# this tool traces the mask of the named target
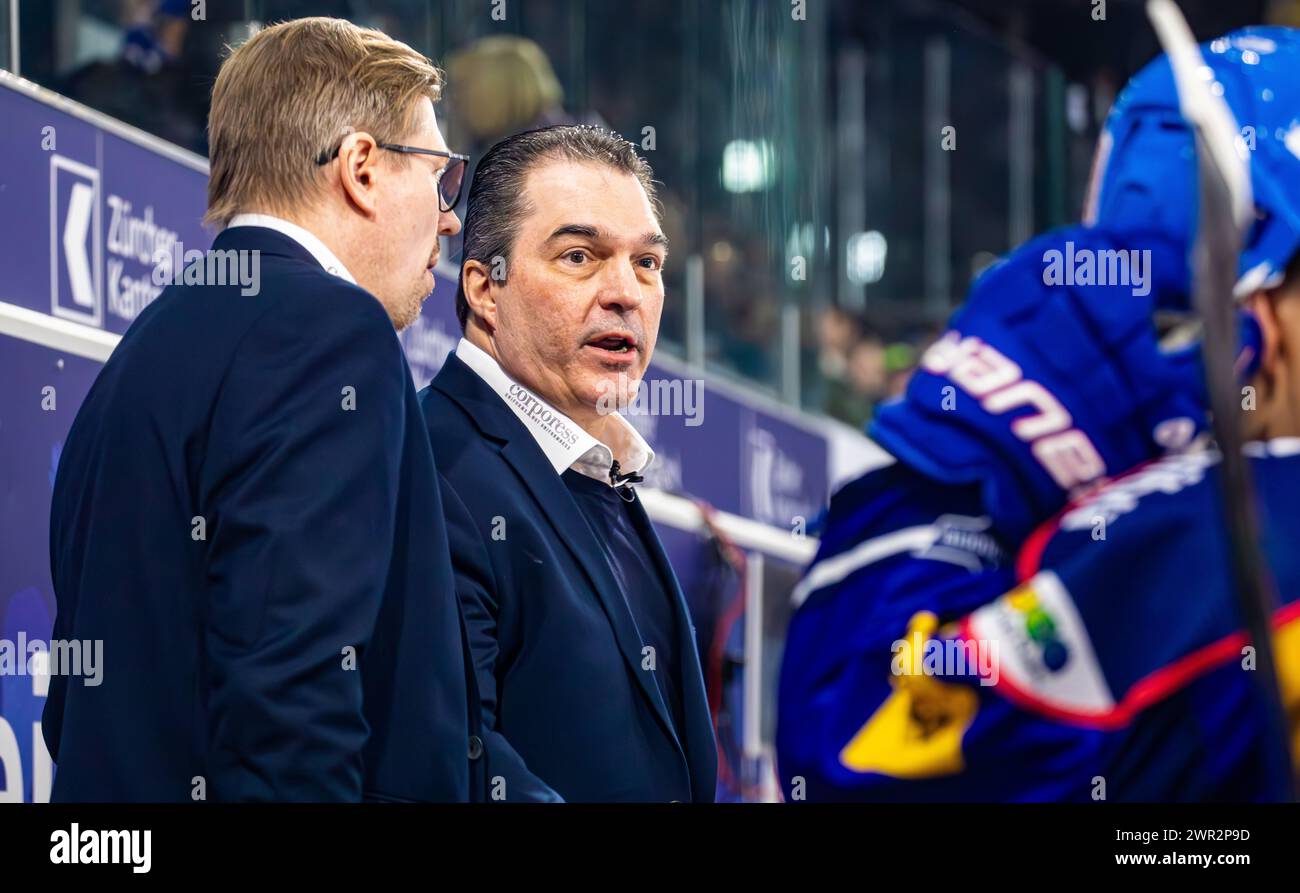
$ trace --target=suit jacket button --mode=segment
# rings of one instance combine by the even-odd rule
[[[476,735],[470,735],[469,740],[468,756],[470,760],[477,760],[482,755],[483,749],[483,743],[480,737]]]

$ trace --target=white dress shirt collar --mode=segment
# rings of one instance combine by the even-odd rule
[[[457,357],[479,376],[510,408],[537,442],[558,475],[571,468],[595,480],[610,483],[609,475],[614,459],[614,449],[594,437],[527,387],[513,380],[493,357],[462,337],[455,351]],[[610,437],[626,461],[620,464],[620,473],[640,473],[654,460],[653,450],[635,428],[618,413],[611,413]]]
[[[292,239],[304,248],[326,271],[355,285],[356,280],[339,259],[319,238],[306,229],[291,222],[271,215],[251,213],[242,213],[234,216],[227,225],[227,229],[242,226],[252,226],[272,229]]]

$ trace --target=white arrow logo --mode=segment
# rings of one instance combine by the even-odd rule
[[[76,183],[72,189],[62,240],[73,299],[78,305],[89,308],[94,306],[95,292],[90,262],[86,249],[87,239],[95,195],[92,187],[85,183]]]
[[[103,320],[100,214],[100,172],[95,168],[59,155],[50,155],[49,226],[51,312],[54,316],[94,326],[102,326]]]

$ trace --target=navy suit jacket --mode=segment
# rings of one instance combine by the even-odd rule
[[[297,242],[268,228],[238,227],[219,234],[213,250],[260,251],[260,294],[241,296],[239,286],[170,286],[135,320],[99,375],[73,424],[59,460],[51,513],[51,565],[57,605],[54,638],[103,640],[102,685],[88,687],[77,677],[53,676],[43,717],[43,736],[58,766],[51,797],[59,801],[311,800],[467,800],[482,783],[471,770],[476,700],[447,548],[436,469],[401,344],[381,303],[362,289],[328,273]]]
[[[458,591],[465,613],[478,676],[488,757],[488,799],[610,801],[714,800],[716,777],[716,750],[693,628],[683,596],[661,544],[639,500],[633,504],[634,521],[671,592],[678,631],[684,727],[675,730],[651,670],[645,670],[636,624],[600,547],[568,489],[531,434],[496,393],[453,353],[421,398],[439,468]]]

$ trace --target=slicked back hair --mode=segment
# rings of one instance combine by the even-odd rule
[[[644,189],[658,219],[661,215],[650,165],[637,153],[633,144],[608,130],[586,125],[556,125],[515,134],[493,145],[478,164],[470,187],[464,224],[463,261],[476,260],[488,267],[491,275],[502,269],[501,282],[508,276],[509,258],[521,221],[532,210],[524,199],[524,185],[528,174],[542,163],[557,160],[602,164],[635,177]],[[466,328],[470,312],[463,285],[459,283],[456,299],[456,312],[462,331]]]

